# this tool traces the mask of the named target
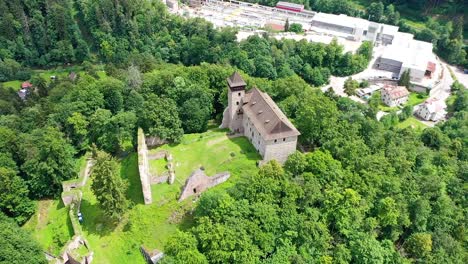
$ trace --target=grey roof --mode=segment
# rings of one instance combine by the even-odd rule
[[[246,84],[242,77],[241,77],[237,71],[233,73],[227,80],[228,83],[230,88],[237,87],[246,86]]]
[[[246,94],[243,100],[243,111],[258,130],[264,140],[269,140],[301,135],[300,133],[289,120],[274,102],[269,95],[259,90],[259,89],[255,87]]]

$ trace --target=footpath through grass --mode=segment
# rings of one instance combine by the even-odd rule
[[[61,251],[63,247],[73,235],[73,231],[72,224],[69,218],[68,207],[65,207],[61,200],[41,200],[37,202],[37,211],[23,227],[26,230],[32,234],[32,235],[39,243],[44,250],[52,254],[58,255]]]
[[[153,196],[153,204],[144,206],[138,171],[137,155],[134,153],[121,160],[121,176],[129,181],[129,189],[126,196],[135,204],[118,224],[113,223],[103,215],[90,188],[92,177],[84,189],[83,199],[81,209],[84,218],[83,231],[94,253],[94,262],[102,264],[139,263],[145,263],[138,249],[142,244],[149,249],[163,249],[164,244],[168,237],[177,229],[186,229],[193,225],[190,213],[194,206],[191,198],[179,203],[177,199],[183,184],[193,170],[202,166],[210,176],[218,172],[229,170],[232,177],[226,182],[214,188],[225,188],[231,186],[243,176],[248,177],[257,171],[256,162],[260,157],[245,137],[229,139],[224,130],[215,130],[204,133],[185,135],[181,143],[174,145],[165,145],[159,148],[168,150],[172,153],[175,166],[176,180],[175,185],[161,184],[152,186]],[[155,166],[162,166],[158,162]],[[159,151],[157,149],[150,152]]]

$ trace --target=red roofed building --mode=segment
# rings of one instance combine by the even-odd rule
[[[435,72],[436,68],[436,64],[434,62],[430,62],[430,60],[427,64],[427,67],[425,75],[431,78],[432,78],[432,74]]]
[[[297,12],[302,12],[304,9],[304,5],[300,4],[292,3],[281,1],[276,4],[276,8],[290,11]]]
[[[285,29],[284,25],[277,24],[273,23],[266,23],[265,26],[265,28],[270,28],[271,30],[278,31],[284,31]]]
[[[403,86],[395,86],[387,85],[382,89],[381,94],[381,98],[384,103],[385,104],[391,107],[401,105],[407,102],[409,94],[408,90]]]
[[[21,88],[24,89],[28,89],[32,87],[32,85],[29,81],[25,81],[27,82],[23,82],[21,85]]]

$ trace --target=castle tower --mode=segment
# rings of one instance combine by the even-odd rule
[[[242,100],[245,94],[245,90],[246,84],[240,75],[235,71],[227,80],[228,84],[228,113],[229,117],[228,122],[230,130],[236,133],[243,133],[242,118],[243,118],[242,109]]]

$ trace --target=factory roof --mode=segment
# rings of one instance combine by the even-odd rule
[[[287,2],[283,1],[279,1],[276,5],[278,8],[278,6],[287,7],[298,9],[304,9],[304,5],[300,4]]]
[[[394,36],[396,35],[399,29],[399,27],[385,24],[382,24],[382,34]]]
[[[367,29],[368,28],[370,21],[366,20],[360,18],[352,17],[342,14],[339,15],[323,13],[318,13],[313,17],[312,21],[315,21],[330,24],[344,27],[359,28]]]
[[[388,46],[382,54],[380,58],[397,61],[401,62],[403,67],[406,68],[416,69],[422,71],[426,71],[428,66],[428,62],[436,62],[435,57],[432,52],[432,43],[414,40],[412,38],[410,39],[405,35],[398,34],[396,40],[392,45]]]

